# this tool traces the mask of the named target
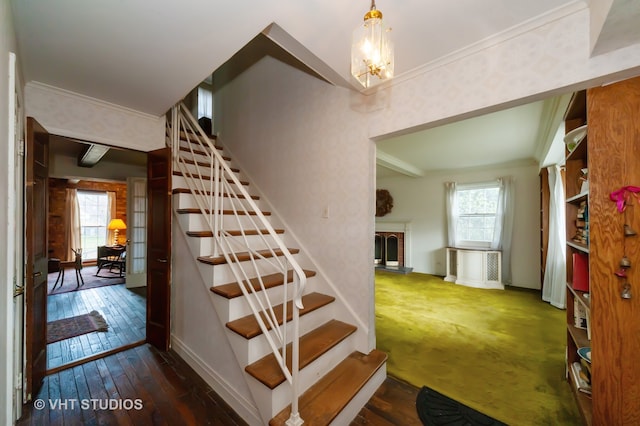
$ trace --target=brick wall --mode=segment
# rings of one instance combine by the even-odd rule
[[[65,219],[66,213],[65,208],[66,188],[73,188],[83,190],[114,191],[116,194],[116,217],[121,219],[128,224],[126,215],[127,189],[126,183],[116,183],[92,181],[80,181],[77,183],[71,183],[66,179],[49,178],[49,205],[48,224],[49,256],[57,258],[64,259],[67,252],[67,245],[65,235]],[[119,236],[120,241],[126,241],[126,230],[121,230]]]

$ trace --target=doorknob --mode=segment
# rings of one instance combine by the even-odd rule
[[[167,259],[156,259],[157,262],[163,263],[167,263]]]
[[[39,272],[36,272],[33,274],[33,278],[36,278],[41,276],[42,274],[42,272],[41,271],[37,271]]]

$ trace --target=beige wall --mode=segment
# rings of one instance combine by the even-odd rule
[[[373,259],[374,175],[374,144],[366,136],[365,116],[352,106],[361,102],[363,97],[346,89],[333,86],[267,57],[214,95],[215,111],[222,111],[214,127],[220,134],[221,142],[228,146],[231,156],[249,176],[253,184],[271,205],[270,209],[284,222],[289,232],[284,236],[295,237],[293,244],[308,255],[313,264],[307,266],[319,272],[319,279],[314,279],[314,285],[324,286],[328,292],[347,302],[338,312],[354,314],[358,327],[358,349],[365,352],[373,348],[375,339],[373,313]]]
[[[394,85],[369,99],[368,135],[375,139],[396,133],[401,133],[458,120],[462,118],[543,99],[614,80],[626,78],[640,74],[640,44],[590,58],[590,22],[589,9],[585,8],[575,13],[493,45],[488,43],[485,49],[466,55],[462,52],[455,56],[449,57],[416,71],[411,79],[397,81]]]

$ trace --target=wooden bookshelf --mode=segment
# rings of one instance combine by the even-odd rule
[[[589,425],[640,425],[640,368],[637,363],[640,352],[640,245],[640,236],[624,237],[624,224],[640,232],[640,203],[634,198],[623,214],[617,211],[616,204],[609,199],[609,193],[628,185],[640,186],[640,81],[640,77],[575,93],[564,118],[566,133],[588,124],[587,136],[566,157],[565,191],[566,197],[567,261],[567,369],[579,359],[577,348],[591,347],[591,396],[580,391],[569,369],[567,375],[584,422]],[[581,253],[588,256],[589,292],[573,289],[572,253]],[[589,332],[574,325],[574,305],[587,311]],[[580,233],[579,225],[585,226],[575,215],[587,204],[586,241],[575,241]],[[632,267],[627,269],[627,279],[615,276],[624,255],[630,260]],[[582,193],[580,183],[581,170],[585,167],[588,171],[588,192]],[[624,281],[631,284],[632,298],[622,298],[621,292]]]

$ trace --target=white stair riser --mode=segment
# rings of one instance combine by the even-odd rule
[[[214,304],[221,320],[225,323],[251,314],[252,312],[248,302],[244,296],[237,297],[232,299],[228,299],[222,296],[215,295],[214,300]],[[266,293],[262,291],[258,292],[263,304],[264,302],[265,293],[273,306],[283,303],[284,293],[284,285],[266,289]],[[293,285],[290,282],[287,287],[288,299],[289,301],[294,293]],[[258,302],[254,300],[255,307],[260,310]]]
[[[201,262],[197,262],[200,273],[208,287],[237,281],[229,264],[211,265]],[[264,259],[256,260],[256,263],[262,272],[261,275],[266,275],[283,271],[283,268],[276,268],[277,264],[266,263],[270,261],[274,262],[274,258]],[[258,275],[255,273],[251,273],[247,272],[247,274],[250,278]],[[280,256],[278,260],[283,259]]]
[[[239,364],[246,366],[260,359],[269,353],[271,353],[271,349],[265,336],[260,335],[248,340],[232,331],[227,329],[227,334],[237,356]],[[332,303],[300,317],[300,335],[304,335],[314,329],[320,324],[322,324],[334,318]],[[290,341],[292,334],[292,323],[287,323],[287,336]]]
[[[195,257],[204,256],[212,256],[214,253],[214,239],[211,237],[196,237],[186,236],[190,251]],[[249,246],[253,249],[265,249],[269,247],[269,245],[264,243],[260,236],[248,236],[247,239]],[[230,237],[240,243],[243,243],[241,237]],[[240,251],[246,251],[245,245],[236,247]]]
[[[172,175],[172,184],[173,188],[191,188],[187,182],[188,177],[177,175]],[[211,184],[207,181],[205,181],[205,188],[209,188]],[[195,187],[198,188],[201,184],[198,182],[196,182]],[[232,190],[237,187],[233,184],[230,184]],[[248,190],[246,185],[240,185]]]
[[[303,393],[346,358],[350,354],[354,351],[354,346],[352,342],[351,335],[332,348],[320,357],[301,370],[299,376],[299,393]],[[285,381],[272,390],[247,373],[248,379],[247,381],[258,405],[260,413],[270,413],[271,418],[278,414],[282,409],[291,403],[291,386],[289,382]]]
[[[174,195],[173,200],[173,205],[174,209],[181,209],[200,208],[194,196],[188,193],[179,193]],[[233,206],[236,205],[235,210],[240,211],[249,210],[249,203],[245,200],[240,199],[238,200],[233,200],[227,197],[222,197],[222,210],[233,210]],[[259,200],[253,200],[259,208],[260,207]],[[210,202],[203,203],[205,207],[209,207]]]
[[[179,153],[180,157],[189,160],[195,160],[208,163],[210,158],[209,154],[202,154],[195,152],[181,150]],[[224,157],[229,157],[219,150],[217,151]],[[226,163],[231,167],[233,167],[230,161]],[[194,147],[193,149],[196,151],[203,151]],[[185,148],[189,149],[186,145]]]
[[[198,167],[194,164],[186,163],[181,163],[181,165],[175,164],[173,169],[177,171],[182,171],[184,174],[187,171],[197,176],[198,175],[211,176],[215,173],[214,169],[209,166],[209,161],[200,159],[198,162]],[[240,180],[244,180],[241,173],[232,171],[236,178]],[[224,174],[226,178],[231,179],[231,178],[228,174]],[[186,171],[182,169],[186,166]],[[222,170],[220,172],[222,175]]]
[[[186,231],[210,231],[209,219],[213,222],[214,218],[213,215],[197,213],[178,213],[177,215],[181,228]],[[221,229],[230,230],[239,230],[243,228],[246,230],[258,228],[263,229],[265,226],[257,222],[257,217],[244,215],[240,216],[226,215],[221,215],[219,218],[219,225]]]

